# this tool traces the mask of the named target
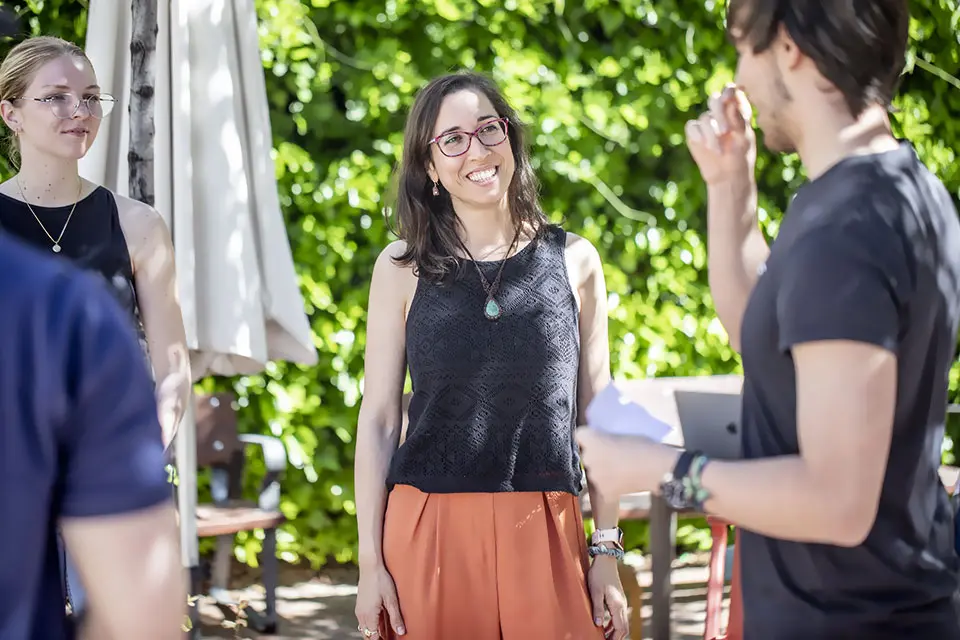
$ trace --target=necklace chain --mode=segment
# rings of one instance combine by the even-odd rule
[[[479,275],[482,287],[487,295],[484,307],[484,315],[490,320],[497,320],[502,314],[502,308],[495,297],[500,285],[505,265],[507,260],[515,248],[519,240],[520,234],[520,229],[518,228],[512,241],[500,263],[498,271],[492,284],[488,281],[480,266],[462,240],[458,234],[457,239],[460,246],[470,259],[474,265]]]
[[[67,227],[74,213],[82,192],[82,180],[78,177],[78,186],[77,195],[66,220],[60,232],[59,236],[55,239],[48,231],[28,201],[26,197],[18,175],[15,180],[22,199],[42,230],[53,244],[52,249],[54,253],[59,253],[62,249],[60,243]]]

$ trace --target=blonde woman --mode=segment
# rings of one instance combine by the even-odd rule
[[[96,139],[101,119],[109,114],[115,100],[101,91],[92,64],[79,46],[55,37],[34,37],[15,45],[0,66],[0,114],[11,135],[10,153],[19,172],[0,186],[0,231],[50,255],[65,258],[81,268],[99,275],[127,313],[150,359],[156,383],[164,446],[171,442],[189,396],[189,372],[184,327],[177,294],[174,255],[170,236],[162,217],[150,206],[116,194],[79,176],[78,163]],[[75,608],[82,608],[82,595],[67,571]]]

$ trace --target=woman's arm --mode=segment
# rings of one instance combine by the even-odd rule
[[[411,287],[409,282],[413,277],[409,270],[396,266],[391,258],[402,254],[403,244],[398,242],[390,245],[381,253],[375,265],[369,296],[364,372],[363,395],[358,421],[355,460],[355,491],[359,539],[359,563],[362,569],[383,567],[382,534],[387,495],[386,479],[390,463],[398,445],[402,426],[402,394],[406,367],[405,350],[405,308]]]
[[[607,310],[607,294],[600,256],[594,246],[586,240],[568,233],[567,251],[568,272],[579,281],[575,289],[580,303],[580,361],[578,383],[578,424],[585,424],[584,412],[597,393],[611,381]],[[617,640],[623,640],[629,633],[627,606],[614,556],[600,555],[593,560],[587,579],[595,623],[598,627],[604,625],[604,609],[610,612],[613,633],[605,636]],[[619,494],[604,495],[592,484],[588,473],[588,486],[595,528],[601,530],[617,528],[619,519]],[[600,543],[609,548],[613,543]]]
[[[170,235],[165,222],[156,210],[140,202],[116,196],[120,218],[133,264],[136,292],[156,381],[158,409],[165,448],[171,444],[190,398],[191,378],[185,332],[178,292],[174,251]]]
[[[580,338],[581,344],[578,389],[578,424],[586,424],[584,413],[596,394],[611,381],[607,309],[606,300],[607,294],[600,256],[595,248],[588,240],[568,232],[567,251],[568,270],[575,281],[575,288],[580,304]],[[601,496],[588,480],[588,489],[596,529],[610,529],[618,526],[619,512],[619,496]]]

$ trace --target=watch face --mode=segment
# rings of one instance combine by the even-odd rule
[[[661,493],[663,498],[671,508],[679,510],[688,507],[685,495],[685,491],[681,481],[674,480],[661,484]]]
[[[615,530],[617,533],[617,539],[614,541],[607,540],[609,541],[622,546],[623,538],[623,532],[618,526]],[[596,531],[592,534],[591,541],[592,544],[597,544],[597,539],[600,531]]]

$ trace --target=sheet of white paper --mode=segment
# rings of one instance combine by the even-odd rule
[[[673,430],[671,426],[653,416],[642,406],[627,399],[612,382],[596,395],[586,410],[586,416],[589,426],[603,432],[618,435],[642,436],[661,443]]]

